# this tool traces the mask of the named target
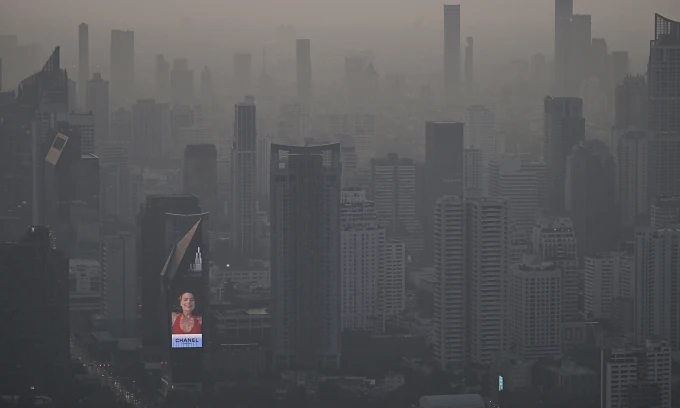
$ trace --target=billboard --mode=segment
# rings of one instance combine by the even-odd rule
[[[498,380],[498,392],[503,391],[504,387],[504,384],[503,377],[499,375]]]
[[[182,292],[177,296],[176,303],[171,314],[172,320],[171,330],[172,334],[172,348],[198,348],[202,347],[202,332],[203,318],[199,307],[201,299],[198,299],[194,292],[188,290]]]

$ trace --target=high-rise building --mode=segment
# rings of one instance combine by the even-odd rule
[[[425,186],[425,206],[422,210],[421,216],[426,238],[426,247],[430,253],[432,249],[432,238],[434,207],[437,199],[446,195],[462,195],[464,186],[464,124],[457,122],[425,122],[425,175],[427,182]]]
[[[470,148],[464,150],[464,194],[466,197],[471,196],[481,196],[483,191],[483,179],[482,152],[478,149],[468,149]]]
[[[612,51],[610,55],[611,63],[612,81],[612,85],[615,89],[619,84],[623,83],[624,78],[630,74],[629,61],[629,53],[626,51]]]
[[[87,97],[87,83],[89,79],[89,29],[87,23],[81,23],[79,26],[79,48],[78,87],[78,106],[82,109],[88,106]]]
[[[341,254],[340,211],[341,177],[340,144],[321,146],[298,147],[271,144],[271,186],[270,199],[272,300],[271,304],[274,362],[275,366],[295,366],[299,368],[338,367],[340,363],[341,314],[340,310]]]
[[[184,153],[183,192],[198,197],[202,210],[209,213],[213,226],[220,219],[217,200],[217,151],[214,145],[210,144],[201,144],[193,145],[191,144],[186,146]],[[205,228],[210,226],[204,225]]]
[[[110,140],[121,142],[123,141],[132,142],[133,138],[133,112],[129,109],[120,108],[112,113],[110,121]]]
[[[166,152],[169,151],[170,134],[170,125],[169,108],[168,104],[158,103],[152,99],[137,100],[133,108],[133,135],[132,139],[133,147],[133,163],[148,166],[149,163],[157,163],[163,159]]]
[[[435,209],[434,246],[434,264],[437,277],[434,294],[435,356],[443,367],[459,367],[469,362],[488,364],[494,354],[503,349],[505,340],[506,275],[508,264],[509,234],[507,220],[507,202],[501,199],[479,198],[465,200],[458,196],[445,196],[437,201]]]
[[[237,53],[233,55],[233,62],[234,80],[235,84],[234,88],[236,92],[235,97],[239,100],[243,98],[247,95],[252,95],[252,58],[250,53]]]
[[[647,117],[648,91],[645,77],[641,75],[633,76],[628,75],[616,86],[615,107],[615,127],[619,129],[626,129],[631,127],[635,127],[641,129],[646,129],[647,125]]]
[[[444,76],[444,103],[449,107],[453,105],[460,92],[460,74],[461,66],[460,62],[461,54],[461,5],[444,5],[444,64],[443,68]]]
[[[601,408],[652,407],[671,408],[671,348],[666,341],[652,340],[647,339],[637,348],[632,346],[602,350],[601,355],[602,378],[601,403]]]
[[[619,242],[618,226],[620,220],[616,203],[616,166],[607,146],[604,142],[596,140],[591,140],[581,143],[575,147],[567,159],[566,178],[565,207],[573,222],[578,244],[578,255],[591,254],[617,249]]]
[[[157,54],[155,58],[155,99],[160,102],[165,103],[170,103],[170,63],[165,59],[163,54]]]
[[[680,69],[680,22],[673,21],[657,14],[655,18],[655,37],[650,43],[650,55],[647,69],[648,75],[649,98],[648,107],[648,128],[650,132],[650,152],[651,170],[649,188],[651,197],[660,196],[670,196],[680,194],[680,136]]]
[[[541,217],[535,222],[532,240],[533,251],[542,261],[551,262],[560,267],[562,276],[561,283],[562,288],[561,299],[561,311],[563,320],[570,321],[579,319],[579,289],[581,285],[581,274],[577,249],[577,243],[572,220],[568,218],[557,218]]]
[[[479,149],[482,153],[482,172],[484,176],[484,184],[488,182],[486,175],[488,174],[488,164],[502,153],[501,149],[502,145],[499,140],[499,135],[496,130],[494,113],[485,107],[480,105],[475,105],[469,107],[465,112],[465,147],[470,148]]]
[[[510,272],[509,293],[508,307],[509,311],[510,343],[520,356],[528,360],[536,360],[542,358],[559,358],[562,350],[562,272],[559,266],[551,262],[538,262],[534,261],[513,265]]]
[[[680,268],[680,225],[673,224],[662,229],[648,228],[636,231],[635,244],[635,268],[636,272],[635,287],[635,337],[637,344],[643,344],[646,339],[659,336],[668,340],[672,350],[680,350],[680,320],[677,315],[680,307],[680,291],[677,284],[677,272]]]
[[[109,120],[110,109],[109,92],[109,82],[103,80],[100,73],[94,73],[92,79],[87,82],[87,98],[86,111],[90,112],[94,115],[95,139],[98,142],[104,142],[109,140],[110,123]]]
[[[256,159],[257,167],[257,187],[256,192],[258,196],[269,196],[270,180],[270,161],[272,138],[265,136],[260,136],[257,140],[257,155]]]
[[[474,52],[473,37],[466,37],[465,58],[465,94],[469,97],[473,96],[475,87],[474,84]]]
[[[6,324],[12,329],[7,333],[0,355],[3,368],[0,372],[0,377],[5,395],[46,395],[57,405],[67,405],[64,394],[70,374],[68,369],[69,363],[69,259],[53,248],[49,228],[32,225],[17,242],[0,242],[0,292],[5,300],[7,309]]]
[[[566,165],[568,156],[576,145],[585,139],[585,120],[583,116],[583,100],[578,98],[546,97],[544,101],[544,125],[543,158],[547,167],[547,178],[548,194],[547,211],[558,214],[564,213],[566,180]]]
[[[648,185],[648,179],[650,172],[648,157],[648,136],[646,131],[630,130],[621,135],[618,139],[616,155],[617,159],[617,197],[620,208],[622,227],[627,228],[633,227],[638,219],[648,213],[649,206]]]
[[[297,98],[298,102],[302,105],[306,112],[309,112],[312,102],[312,73],[311,54],[310,39],[298,39],[296,42],[296,64]]]
[[[194,101],[194,71],[188,68],[188,59],[184,58],[177,58],[173,60],[173,67],[170,73],[170,85],[171,101],[173,106],[182,105],[193,105]]]
[[[659,229],[665,228],[673,224],[680,224],[680,196],[675,196],[671,197],[658,197],[653,200],[650,213],[650,227]]]
[[[141,208],[137,220],[137,248],[139,256],[137,258],[137,276],[141,285],[141,323],[142,331],[141,336],[144,347],[160,347],[167,336],[166,332],[158,330],[168,311],[162,307],[161,296],[162,271],[170,253],[173,247],[196,222],[202,218],[201,209],[197,197],[190,195],[149,195]]]
[[[377,330],[382,327],[382,319],[379,313],[379,278],[386,261],[384,248],[386,239],[385,230],[378,225],[375,209],[375,203],[367,200],[365,192],[358,189],[348,189],[341,192],[341,303],[342,325],[343,330]]]
[[[489,168],[489,197],[507,198],[509,210],[509,224],[514,237],[530,238],[534,223],[544,206],[545,202],[546,180],[546,167],[544,162],[534,161],[527,157],[516,156],[503,156],[491,162]]]
[[[255,253],[255,203],[257,167],[257,141],[256,118],[256,106],[253,97],[247,97],[244,101],[235,105],[234,124],[234,131],[231,163],[232,167],[232,198],[231,208],[232,244],[242,255],[251,255]]]
[[[406,245],[399,241],[388,238],[385,242],[383,248],[384,255],[382,256],[383,264],[379,271],[378,284],[378,312],[384,319],[395,316],[403,312],[406,306],[406,260],[407,258]]]
[[[632,299],[634,274],[634,258],[632,254],[627,252],[606,252],[584,257],[584,273],[585,277],[584,292],[584,309],[588,319],[614,319],[616,315],[616,299]]]
[[[130,107],[133,103],[135,96],[134,55],[134,31],[111,30],[110,58],[111,105],[114,109]]]
[[[213,101],[215,93],[213,86],[212,76],[210,71],[206,65],[201,72],[200,79],[200,92],[199,96],[201,104],[205,107],[212,107],[214,100]]]
[[[137,265],[136,238],[131,232],[120,232],[107,234],[102,237],[100,259],[102,279],[106,287],[107,294],[106,301],[106,310],[107,328],[114,336],[123,337],[132,337],[136,335],[138,305],[137,298]]]
[[[73,112],[68,114],[67,120],[72,129],[74,129],[78,131],[80,135],[81,149],[81,154],[95,153],[96,143],[96,124],[94,115],[92,112],[88,113],[75,113]]]

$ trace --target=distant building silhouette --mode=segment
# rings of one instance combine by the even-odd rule
[[[79,53],[78,82],[78,105],[81,110],[88,106],[87,97],[87,83],[89,79],[89,29],[87,23],[81,23],[79,26]]]
[[[311,52],[310,39],[298,39],[296,42],[296,66],[297,98],[298,102],[302,105],[306,112],[309,112],[312,104],[312,75]]]
[[[449,107],[453,104],[460,93],[461,47],[461,5],[444,5],[444,64],[443,68],[444,76],[444,99],[445,105]]]
[[[110,58],[111,105],[113,109],[117,109],[121,107],[128,108],[132,105],[135,98],[135,62],[134,31],[111,30]]]
[[[256,203],[255,198],[257,183],[257,140],[256,117],[256,105],[253,97],[247,97],[244,101],[235,105],[233,143],[231,160],[232,168],[232,202],[231,207],[232,245],[241,255],[250,256],[255,255],[255,223]]]

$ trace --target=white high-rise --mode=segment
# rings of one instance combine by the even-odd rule
[[[399,314],[404,310],[405,306],[406,256],[406,247],[404,243],[391,239],[387,239],[382,248],[383,256],[383,264],[379,271],[378,288],[379,292],[378,297],[378,310],[384,319]]]
[[[680,269],[680,225],[675,224],[661,229],[650,228],[637,231],[635,239],[635,266],[636,270],[635,285],[635,337],[638,345],[644,344],[645,340],[656,336],[669,340],[669,345],[673,351],[680,351],[680,278],[677,273]]]
[[[533,225],[545,203],[545,186],[546,168],[545,163],[531,160],[525,157],[514,155],[516,156],[504,156],[490,162],[489,169],[489,196],[494,197],[500,197],[508,199],[510,223],[516,237],[528,238],[531,236]]]
[[[381,269],[384,261],[382,247],[385,243],[385,229],[379,227],[375,210],[375,204],[367,199],[364,191],[355,189],[341,191],[341,303],[342,325],[343,330],[376,330],[382,321],[378,315],[378,288]]]
[[[506,279],[509,248],[507,217],[507,203],[501,199],[482,198],[465,200],[457,196],[445,196],[437,201],[435,208],[434,231],[434,261],[437,280],[434,292],[435,356],[443,368],[458,368],[470,362],[484,364],[490,363],[492,356],[503,349],[505,340]]]
[[[616,348],[609,350],[601,350],[602,372],[601,408],[616,408],[643,407],[671,408],[671,348],[666,341],[652,340],[647,339],[640,347],[632,347]]]
[[[551,262],[529,262],[514,265],[510,273],[509,298],[508,306],[511,344],[524,359],[533,360],[545,357],[559,357],[561,353],[562,340],[561,335],[562,313],[561,306],[562,287],[562,273],[560,267]]]
[[[631,299],[634,259],[632,255],[626,252],[612,252],[584,257],[585,290],[584,299],[586,315],[591,318],[596,318],[614,319],[613,301],[618,298]]]

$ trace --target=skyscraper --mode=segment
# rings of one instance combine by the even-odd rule
[[[340,310],[340,201],[341,177],[340,144],[322,146],[298,147],[272,144],[271,159],[271,190],[270,197],[272,302],[271,303],[274,362],[275,366],[294,366],[300,368],[339,367],[340,362],[341,315]],[[280,153],[288,151],[287,158]],[[323,159],[326,151],[328,160]]]
[[[464,124],[457,122],[425,122],[425,175],[427,182],[425,186],[425,206],[422,210],[421,216],[426,236],[428,253],[432,251],[432,233],[434,213],[434,207],[437,199],[446,195],[462,195],[464,186]]]
[[[134,31],[111,30],[110,58],[111,105],[113,109],[117,109],[121,107],[127,108],[132,105],[135,97],[134,54]]]
[[[646,131],[640,130],[629,130],[618,138],[616,155],[617,159],[617,197],[621,213],[621,220],[623,227],[629,228],[634,226],[638,218],[648,213],[649,206],[648,183],[650,171],[648,157],[648,136]]]
[[[87,106],[87,83],[89,79],[89,29],[87,23],[81,23],[79,26],[79,48],[78,89],[78,106],[82,109]]]
[[[569,36],[570,20],[573,13],[573,0],[555,0],[555,8],[554,29],[555,39],[554,43],[555,69],[555,91],[557,95],[564,96],[567,90],[569,74],[568,71],[569,67],[570,49],[569,45],[570,41]]]
[[[95,139],[98,142],[105,142],[109,140],[110,123],[109,120],[110,109],[109,90],[109,82],[103,80],[100,73],[94,73],[92,79],[87,82],[87,100],[86,111],[90,112],[94,115]]]
[[[544,101],[544,125],[543,158],[547,166],[547,177],[548,195],[547,210],[558,215],[564,211],[564,200],[567,156],[572,152],[573,147],[585,139],[585,120],[583,116],[583,100],[578,98],[546,97]]]
[[[619,223],[618,210],[616,203],[616,168],[613,158],[604,142],[595,140],[591,140],[581,143],[575,147],[567,159],[565,204],[566,209],[574,223],[574,228],[578,244],[579,256],[586,254],[596,254],[600,252],[614,250],[619,245],[618,227]]]
[[[482,172],[484,176],[484,184],[487,185],[488,164],[502,153],[502,144],[500,140],[499,134],[496,130],[495,115],[491,110],[481,105],[472,105],[465,112],[465,144],[467,148],[479,149],[482,153]]]
[[[461,10],[460,5],[444,5],[444,65],[443,69],[444,73],[444,101],[447,106],[451,107],[459,95],[460,89],[460,82],[461,26]]]
[[[474,54],[473,37],[466,37],[465,58],[465,94],[469,97],[473,96],[474,92]]]
[[[210,144],[199,144],[197,145],[186,145],[184,152],[183,193],[197,196],[202,209],[202,211],[210,213],[211,225],[204,225],[204,228],[213,227],[221,217],[218,212],[217,193],[217,151],[214,145]],[[214,227],[209,231],[215,231]]]
[[[306,112],[309,112],[312,101],[312,73],[311,56],[310,39],[298,39],[296,42],[296,67],[297,89],[297,96],[298,102],[302,105]]]
[[[80,136],[81,150],[81,154],[95,153],[96,137],[96,127],[94,114],[90,112],[91,113],[69,113],[67,116],[67,120],[72,129],[77,130]]]
[[[255,204],[257,165],[257,140],[256,117],[256,105],[253,97],[246,97],[244,101],[235,105],[234,124],[234,131],[231,163],[232,167],[232,199],[231,212],[232,240],[233,246],[240,253],[247,256],[255,254]]]
[[[611,63],[612,80],[612,84],[611,84],[614,88],[623,82],[624,78],[630,74],[629,61],[629,53],[626,51],[612,51],[610,55]]]
[[[171,100],[173,106],[182,105],[187,105],[191,106],[194,102],[194,71],[188,68],[188,59],[184,58],[177,58],[173,60],[173,68],[170,74],[170,82]]]
[[[155,62],[155,88],[156,100],[163,103],[166,103],[170,102],[170,98],[169,94],[170,90],[170,63],[164,58],[163,54],[157,54]]]
[[[156,103],[154,99],[137,100],[133,108],[133,163],[143,165],[147,165],[151,162],[157,162],[163,159],[165,152],[169,151],[168,145],[170,141],[169,134],[170,130],[169,113],[169,108],[168,104]]]
[[[48,227],[31,226],[17,242],[0,242],[0,293],[6,303],[6,323],[11,329],[4,340],[5,347],[0,350],[0,357],[3,367],[0,371],[0,381],[7,396],[33,393],[50,397],[56,405],[67,405],[64,399],[70,374],[68,369],[69,361],[69,261],[63,254],[53,248]]]
[[[138,305],[137,298],[137,267],[136,238],[132,233],[122,232],[105,234],[102,238],[100,259],[102,279],[106,284],[107,295],[106,306],[107,329],[115,336],[124,337],[131,337],[136,335]]]
[[[653,171],[650,175],[650,193],[652,197],[661,195],[668,196],[680,194],[680,22],[673,21],[657,14],[655,18],[655,37],[650,43],[650,56],[647,70],[648,74],[649,98],[648,110],[649,116],[648,128],[650,132],[650,159]]]
[[[616,86],[614,104],[615,116],[611,145],[613,153],[617,150],[619,139],[623,134],[631,130],[643,130],[647,128],[648,108],[648,91],[645,77],[641,75],[636,76],[627,76],[623,78],[621,83]]]
[[[680,196],[676,196],[672,197],[658,197],[652,201],[650,216],[650,227],[659,229],[671,226],[671,224],[680,224]]]

